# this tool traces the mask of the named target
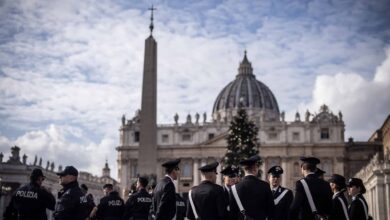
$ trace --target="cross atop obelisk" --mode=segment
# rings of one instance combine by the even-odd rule
[[[147,9],[151,11],[151,23],[149,27],[151,32],[150,34],[152,35],[153,30],[154,26],[153,21],[154,20],[153,15],[155,10],[158,10],[152,6],[154,5],[152,5],[151,8]]]

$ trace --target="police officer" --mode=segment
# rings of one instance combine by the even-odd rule
[[[134,193],[130,196],[126,202],[125,207],[124,216],[124,220],[132,219],[133,220],[144,220],[148,219],[148,216],[150,208],[152,201],[152,197],[146,190],[146,188],[148,184],[148,179],[145,177],[138,177],[136,187],[138,191]]]
[[[368,206],[366,201],[362,194],[366,192],[365,186],[363,184],[362,180],[358,178],[350,178],[347,183],[348,190],[348,194],[352,197],[352,200],[348,211],[349,213],[349,219],[352,220],[366,220],[371,218],[368,214]]]
[[[344,194],[346,190],[346,179],[342,176],[338,174],[333,174],[329,180],[328,181],[332,190],[333,194],[332,201],[332,210],[328,220],[347,220],[349,219],[348,214],[348,202]]]
[[[279,166],[272,166],[268,171],[268,178],[270,186],[273,196],[275,207],[275,211],[274,218],[272,219],[279,220],[287,220],[290,206],[293,200],[293,195],[292,191],[288,189],[281,186],[281,176],[283,173],[283,169]]]
[[[185,200],[181,197],[179,193],[176,193],[176,217],[175,215],[174,220],[184,220],[186,216],[186,205]]]
[[[193,187],[190,191],[187,206],[187,218],[191,220],[199,219],[206,220],[225,220],[227,215],[227,210],[228,202],[225,197],[223,188],[216,184],[216,170],[219,163],[215,161],[214,163],[208,164],[199,168],[200,171],[204,180],[197,186]]]
[[[162,165],[165,169],[165,173],[166,173],[165,177],[160,180],[156,186],[153,192],[152,207],[152,216],[154,216],[155,220],[171,220],[175,216],[176,212],[176,204],[175,187],[173,181],[178,179],[178,176],[180,171],[179,167],[180,159],[174,159],[176,160],[171,160],[164,163]]]
[[[58,199],[56,205],[55,210],[53,214],[55,220],[83,220],[87,217],[86,214],[86,203],[87,201],[85,195],[81,190],[78,183],[77,179],[78,175],[78,171],[75,167],[71,166],[66,166],[62,172],[56,173],[59,177],[59,182],[63,187],[58,193]]]
[[[89,216],[91,215],[92,211],[95,207],[96,206],[94,202],[94,199],[92,194],[88,194],[88,189],[87,185],[83,184],[81,184],[80,187],[82,191],[85,195],[87,201],[86,204],[86,215]]]
[[[317,168],[315,172],[315,173],[317,176],[319,178],[323,180],[325,180],[324,175],[326,172],[323,170],[319,168]]]
[[[41,169],[36,168],[32,172],[30,176],[30,183],[23,186],[16,190],[11,199],[11,202],[4,216],[4,220],[13,219],[17,219],[22,220],[26,219],[43,220],[47,219],[46,213],[46,209],[54,210],[55,203],[55,199],[53,195],[48,191],[41,186],[45,178],[43,174]]]
[[[290,210],[290,219],[294,220],[295,219],[314,219],[315,217],[316,214],[321,216],[329,216],[332,208],[332,192],[329,183],[319,178],[315,173],[316,165],[320,163],[320,159],[313,157],[302,157],[301,171],[304,177],[303,179],[296,182],[296,193],[292,204]],[[306,186],[307,185],[314,203],[316,210],[317,210],[315,215],[312,210],[309,203],[308,197],[304,188],[304,182]]]
[[[245,176],[235,186],[232,186],[232,192],[234,192],[233,187],[236,187],[238,197],[241,202],[243,207],[245,211],[245,215],[247,219],[263,220],[267,218],[272,219],[274,215],[274,211],[275,207],[271,190],[268,183],[259,179],[258,177],[259,167],[261,159],[257,154],[247,159],[240,161],[240,165],[244,168]],[[245,218],[242,214],[238,213],[239,220]],[[237,199],[235,198],[235,202],[231,206],[237,206]],[[232,208],[232,210],[240,210],[237,208]]]
[[[235,202],[232,196],[231,191],[231,186],[236,184],[239,180],[239,171],[238,167],[229,165],[222,170],[221,169],[221,173],[223,176],[223,187],[225,194],[226,200],[229,201],[227,218],[229,220],[236,220],[237,218],[236,214],[239,212],[232,210],[231,211],[230,203]]]
[[[105,184],[103,187],[103,192],[104,190],[105,197],[101,198],[97,208],[96,216],[98,220],[121,220],[123,216],[124,212],[124,203],[123,199],[119,196],[118,192],[113,190],[113,185],[111,184]]]

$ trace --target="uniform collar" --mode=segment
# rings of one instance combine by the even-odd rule
[[[354,200],[359,197],[361,197],[361,193],[356,194],[358,195],[352,197],[352,200]]]
[[[172,177],[171,177],[167,174],[165,176],[169,178],[173,183],[174,181]]]
[[[315,173],[314,172],[311,172],[307,173],[308,174],[304,177],[312,176],[310,175],[315,175]]]
[[[275,187],[271,187],[271,190],[274,191],[279,191],[277,190],[281,187],[279,186]]]
[[[78,187],[79,185],[77,180],[75,181],[73,181],[69,183],[64,186],[63,187],[64,192],[65,191],[69,189],[70,188]]]
[[[213,183],[209,180],[202,180],[201,183]]]
[[[334,199],[335,198],[339,195],[341,195],[339,194],[343,191],[338,191],[334,193],[332,198]]]

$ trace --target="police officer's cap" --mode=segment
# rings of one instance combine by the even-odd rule
[[[146,187],[147,186],[149,182],[147,177],[143,177],[141,176],[137,178],[139,179],[138,180],[143,187]]]
[[[238,168],[234,166],[230,166],[230,165],[226,167],[221,171],[221,175],[222,174],[225,176],[227,176],[231,178],[237,177],[239,172]]]
[[[301,157],[300,160],[304,163],[313,164],[311,165],[316,165],[320,163],[320,160],[318,158],[312,157]]]
[[[113,184],[104,184],[103,187],[103,189],[109,188],[107,189],[113,189]]]
[[[279,177],[282,173],[283,175],[283,169],[279,166],[275,166],[271,167],[268,171],[268,174],[270,174],[274,177]]]
[[[75,167],[71,166],[66,166],[64,170],[61,172],[55,173],[59,176],[65,176],[67,175],[78,176],[78,171]]]
[[[83,184],[81,184],[80,187],[81,188],[85,190],[86,191],[88,191],[88,189],[87,185]]]
[[[319,176],[320,176],[326,173],[325,171],[318,168],[317,168],[315,172],[316,175]]]
[[[239,165],[246,166],[250,166],[255,164],[261,161],[261,160],[260,156],[256,155],[252,156],[247,159],[243,160],[239,162],[241,164]]]
[[[346,179],[342,176],[338,174],[333,174],[329,180],[327,180],[331,183],[333,183],[340,187],[342,189],[346,188]]]
[[[181,160],[179,159],[174,159],[176,160],[171,160],[166,162],[162,164],[163,167],[168,168],[173,168],[177,167]]]
[[[32,177],[30,178],[45,177],[41,169],[37,168],[33,169],[33,170],[30,176]]]
[[[363,195],[366,191],[366,189],[361,179],[357,178],[350,178],[347,183],[347,187],[351,187],[353,186],[360,187],[361,191],[360,191]]]
[[[205,173],[210,172],[216,172],[216,169],[219,164],[218,162],[212,162],[214,163],[207,164],[199,168],[198,168],[201,172]]]

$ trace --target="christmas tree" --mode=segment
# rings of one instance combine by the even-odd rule
[[[247,158],[252,156],[258,154],[258,147],[259,145],[257,136],[258,130],[255,124],[251,121],[249,121],[248,116],[246,112],[243,108],[239,108],[237,114],[233,119],[230,124],[228,132],[227,143],[228,141],[227,151],[225,155],[224,162],[225,166],[230,165],[238,166],[240,161]]]

